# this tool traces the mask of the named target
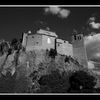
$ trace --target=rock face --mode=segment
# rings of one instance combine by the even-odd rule
[[[0,57],[0,69],[3,64],[6,58],[7,54],[6,53]]]
[[[48,52],[45,50],[35,50],[27,52],[23,51],[20,51],[18,55],[16,52],[15,50],[12,54],[11,54],[7,56],[6,52],[3,56],[0,57],[0,67],[2,67],[1,71],[5,76],[8,71],[11,72],[12,76],[15,72],[15,71],[21,67],[23,67],[23,70],[26,69],[26,76],[28,73],[28,75],[34,70],[38,71],[42,71],[45,70],[45,72],[47,68],[48,70],[52,69],[50,70],[55,69],[59,69],[61,71],[68,70],[69,66],[68,68],[69,65],[71,70],[71,68],[73,69],[77,68],[74,66],[73,68],[74,61],[73,63],[70,59],[70,62],[65,62],[65,60],[66,56],[58,54],[57,55],[54,60],[53,58],[52,60],[51,56],[50,58]],[[16,57],[17,54],[18,56]],[[17,66],[16,64],[17,62]]]
[[[15,60],[14,56],[15,58],[15,51],[13,54],[9,55],[8,54],[8,58],[6,55],[7,59],[6,57],[5,60],[3,67],[2,74],[6,75],[7,71],[11,72],[12,76],[14,74],[15,70],[15,61],[13,60]]]

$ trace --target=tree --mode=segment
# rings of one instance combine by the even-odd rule
[[[11,43],[11,47],[15,50],[19,49],[18,48],[18,41],[15,37],[14,39],[12,39]]]
[[[39,81],[40,87],[42,87],[40,90],[41,93],[42,91],[43,88],[43,92],[47,93],[45,92],[58,93],[66,93],[69,87],[68,78],[64,76],[61,75],[57,69],[56,71],[52,71],[52,73],[51,74],[42,76]],[[48,88],[48,92],[46,89],[44,88]]]
[[[70,60],[68,56],[65,57],[65,62],[68,62],[69,64],[69,60]]]
[[[51,58],[55,58],[56,54],[57,56],[57,51],[54,49],[50,49],[49,54],[49,55]]]
[[[8,50],[8,54],[9,56],[12,52],[12,49],[10,47]]]
[[[17,93],[26,93],[30,92],[30,88],[32,87],[32,82],[31,78],[24,76],[22,77],[18,77],[20,78],[16,79],[15,83],[14,92]]]
[[[21,66],[17,68],[16,69],[16,77],[14,91],[16,93],[29,93],[30,91],[31,86],[32,88],[32,80],[29,76],[25,75],[29,72],[28,71],[26,66]]]
[[[6,52],[8,52],[9,47],[7,42],[6,41],[2,41],[0,44],[0,53],[3,54]]]
[[[18,41],[15,37],[13,40],[12,38],[11,45],[15,45]]]
[[[1,43],[0,46],[0,54],[3,55],[3,47]]]
[[[16,77],[16,73],[12,76],[10,72],[8,71],[6,74],[6,76],[2,74],[1,73],[0,82],[0,93],[13,93],[14,92],[15,82]]]
[[[93,91],[95,84],[96,86],[96,78],[91,75],[88,75],[90,74],[84,71],[77,71],[75,72],[70,76],[69,81],[70,85],[71,85],[69,93],[70,92],[74,91],[75,93],[75,91],[78,92],[90,92],[91,91],[92,93],[92,89]]]

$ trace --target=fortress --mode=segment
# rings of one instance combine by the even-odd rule
[[[83,34],[74,34],[72,37],[72,44],[71,44],[67,41],[60,39],[58,37],[55,32],[48,31],[46,30],[41,29],[39,30],[34,34],[30,32],[32,31],[27,32],[29,33],[24,33],[23,36],[22,46],[26,49],[26,51],[39,50],[43,50],[41,49],[45,50],[48,49],[49,51],[52,47],[52,49],[56,49],[57,51],[57,53],[64,55],[70,56],[78,60],[80,64],[84,66],[88,66],[87,63],[87,58],[86,49],[84,45],[84,39]]]

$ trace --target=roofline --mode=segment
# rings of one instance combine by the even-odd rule
[[[27,35],[38,35],[36,34],[40,35],[44,35],[56,38],[58,37],[50,35],[42,34],[38,34],[40,33],[34,34],[28,34],[27,32]]]

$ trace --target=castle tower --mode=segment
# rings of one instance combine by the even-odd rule
[[[87,67],[88,66],[87,59],[86,49],[84,43],[84,39],[83,34],[73,34],[72,38],[73,52],[73,57],[77,59],[79,63],[85,67]]]

